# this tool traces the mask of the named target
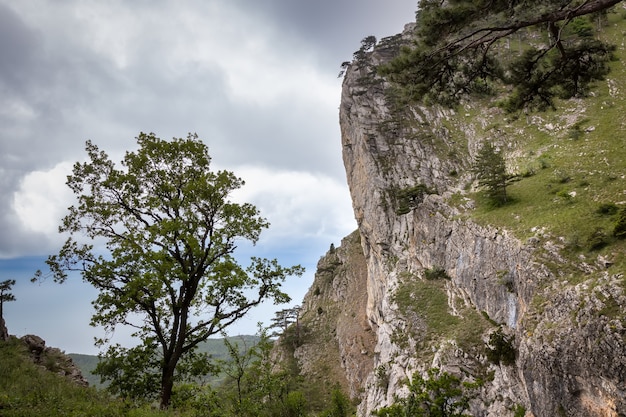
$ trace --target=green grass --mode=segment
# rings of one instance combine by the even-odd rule
[[[34,416],[69,417],[123,417],[198,417],[208,415],[208,408],[196,406],[205,398],[210,398],[210,391],[203,396],[202,387],[195,393],[201,394],[197,401],[166,410],[159,410],[156,404],[133,403],[110,396],[105,391],[90,387],[79,386],[65,377],[34,363],[30,357],[26,347],[19,339],[12,337],[8,342],[0,342],[0,417],[30,417]],[[245,337],[247,342],[258,342],[258,336]]]
[[[536,229],[541,228],[549,234],[546,238],[563,247],[562,254],[573,260],[583,256],[589,259],[602,255],[611,257],[615,268],[624,266],[625,242],[611,237],[616,220],[616,215],[597,212],[602,204],[612,203],[624,208],[626,204],[626,83],[626,53],[621,45],[626,24],[622,14],[612,13],[601,37],[619,46],[616,52],[617,60],[611,64],[611,71],[605,81],[597,82],[590,96],[581,100],[558,101],[556,110],[529,114],[510,115],[494,113],[487,126],[473,125],[479,137],[491,138],[490,132],[496,125],[507,146],[506,151],[510,154],[509,169],[525,176],[519,181],[509,186],[507,190],[512,200],[508,204],[498,207],[491,205],[480,192],[466,195],[476,201],[476,209],[463,214],[481,223],[507,229],[523,241],[534,235]],[[451,202],[458,207],[459,195]],[[605,242],[597,242],[605,235]]]
[[[409,331],[414,339],[418,339],[427,344],[431,341],[436,341],[444,339],[455,339],[460,347],[468,350],[477,347],[483,348],[481,336],[491,325],[480,313],[473,308],[464,306],[461,302],[454,302],[460,315],[451,314],[448,296],[445,289],[446,279],[432,280],[424,280],[414,276],[405,276],[394,293],[394,301],[398,306],[400,312],[409,322]],[[424,333],[419,329],[420,324],[410,318],[415,316],[422,320],[426,328]]]
[[[35,416],[48,417],[90,417],[94,416],[103,417],[159,417],[176,416],[183,417],[197,415],[191,410],[160,411],[149,405],[140,405],[132,404],[110,397],[104,392],[91,387],[82,387],[59,375],[33,363],[24,344],[14,337],[5,342],[0,341],[0,417],[30,417]]]

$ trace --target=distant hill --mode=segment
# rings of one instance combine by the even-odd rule
[[[75,353],[67,354],[80,369],[84,377],[88,382],[90,386],[101,388],[107,384],[101,384],[99,375],[94,375],[93,372],[97,365],[99,360],[97,355],[91,355]],[[224,343],[224,338],[212,338],[199,345],[199,352],[205,352],[211,355],[214,360],[228,360],[228,352]],[[255,335],[240,335],[227,338],[232,342],[236,343],[244,350],[249,349],[257,344],[260,338]],[[219,376],[209,378],[209,383],[214,383],[220,380]]]

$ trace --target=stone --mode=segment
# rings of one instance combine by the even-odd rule
[[[44,339],[36,335],[29,334],[20,338],[29,351],[33,362],[51,371],[57,372],[58,374],[67,378],[78,385],[83,386],[88,386],[88,382],[83,376],[79,368],[74,364],[73,360],[58,348],[51,347],[47,347]]]
[[[41,337],[34,335],[29,334],[24,336],[20,339],[24,342],[30,352],[35,355],[41,355],[44,351],[46,347],[45,342]]]

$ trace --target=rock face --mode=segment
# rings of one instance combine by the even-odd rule
[[[507,231],[476,222],[464,214],[473,204],[469,199],[455,199],[472,180],[466,172],[476,151],[484,140],[496,139],[477,135],[475,125],[489,123],[489,109],[482,111],[480,118],[465,121],[451,110],[421,106],[397,108],[389,98],[387,85],[375,73],[375,66],[393,56],[408,33],[409,26],[403,35],[384,40],[369,54],[352,63],[344,79],[340,117],[344,161],[360,237],[361,255],[338,250],[319,261],[317,283],[328,271],[328,264],[336,263],[324,289],[315,283],[306,298],[302,317],[328,324],[351,395],[360,400],[359,415],[365,416],[392,402],[395,395],[403,393],[403,382],[416,371],[423,372],[432,367],[440,367],[469,381],[484,380],[479,396],[471,402],[472,416],[559,416],[626,416],[626,324],[623,313],[626,302],[623,286],[623,271],[608,268],[605,262],[572,264],[561,256],[552,236],[538,232],[524,243]],[[500,328],[516,355],[510,364],[489,359],[490,335]],[[336,267],[350,265],[350,256],[363,256],[364,270],[351,278],[335,274]],[[295,352],[302,362],[314,355],[315,347],[304,342]],[[575,268],[578,282],[563,279],[558,270]],[[322,305],[315,301],[323,292],[333,303]],[[333,315],[329,323],[326,310],[343,311],[348,304],[353,309]]]
[[[353,398],[358,398],[362,389],[362,383],[373,369],[375,340],[374,333],[370,327],[366,315],[367,293],[366,285],[367,273],[366,264],[362,252],[359,233],[355,232],[343,239],[341,246],[336,248],[332,247],[318,263],[314,281],[301,306],[298,336],[294,328],[288,337],[283,336],[283,346],[287,347],[288,355],[296,359],[301,373],[307,380],[307,386],[314,387],[318,391],[312,397],[330,398],[330,392],[338,386]]]

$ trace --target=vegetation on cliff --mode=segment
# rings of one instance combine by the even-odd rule
[[[416,17],[416,35],[413,47],[405,47],[398,56],[380,68],[381,73],[402,86],[403,94],[407,99],[454,105],[467,96],[491,94],[498,90],[496,82],[510,87],[510,91],[501,105],[509,111],[516,111],[524,108],[543,109],[554,107],[554,98],[569,98],[588,94],[590,82],[602,79],[609,72],[608,63],[612,58],[613,46],[593,37],[594,23],[603,25],[607,10],[621,0],[525,2],[491,1],[458,1],[444,3],[426,0],[420,2]]]
[[[623,142],[626,74],[623,34],[626,29],[626,13],[622,2],[497,3],[471,2],[426,2],[422,3],[416,25],[408,26],[401,35],[383,39],[370,52],[361,50],[346,73],[341,116],[345,162],[369,268],[369,313],[378,337],[376,365],[365,388],[363,412],[393,401],[393,395],[407,393],[401,381],[417,369],[423,377],[430,366],[440,366],[465,380],[481,376],[487,383],[473,403],[474,412],[489,415],[523,415],[526,409],[537,415],[566,412],[584,416],[623,412],[623,361],[618,352],[623,351],[626,301],[624,222],[626,158]],[[497,150],[498,163],[479,162],[481,150]],[[480,176],[490,167],[497,167],[492,184]],[[497,29],[509,26],[514,30],[501,38]],[[516,26],[534,20],[538,25]],[[527,78],[515,80],[525,70]]]

